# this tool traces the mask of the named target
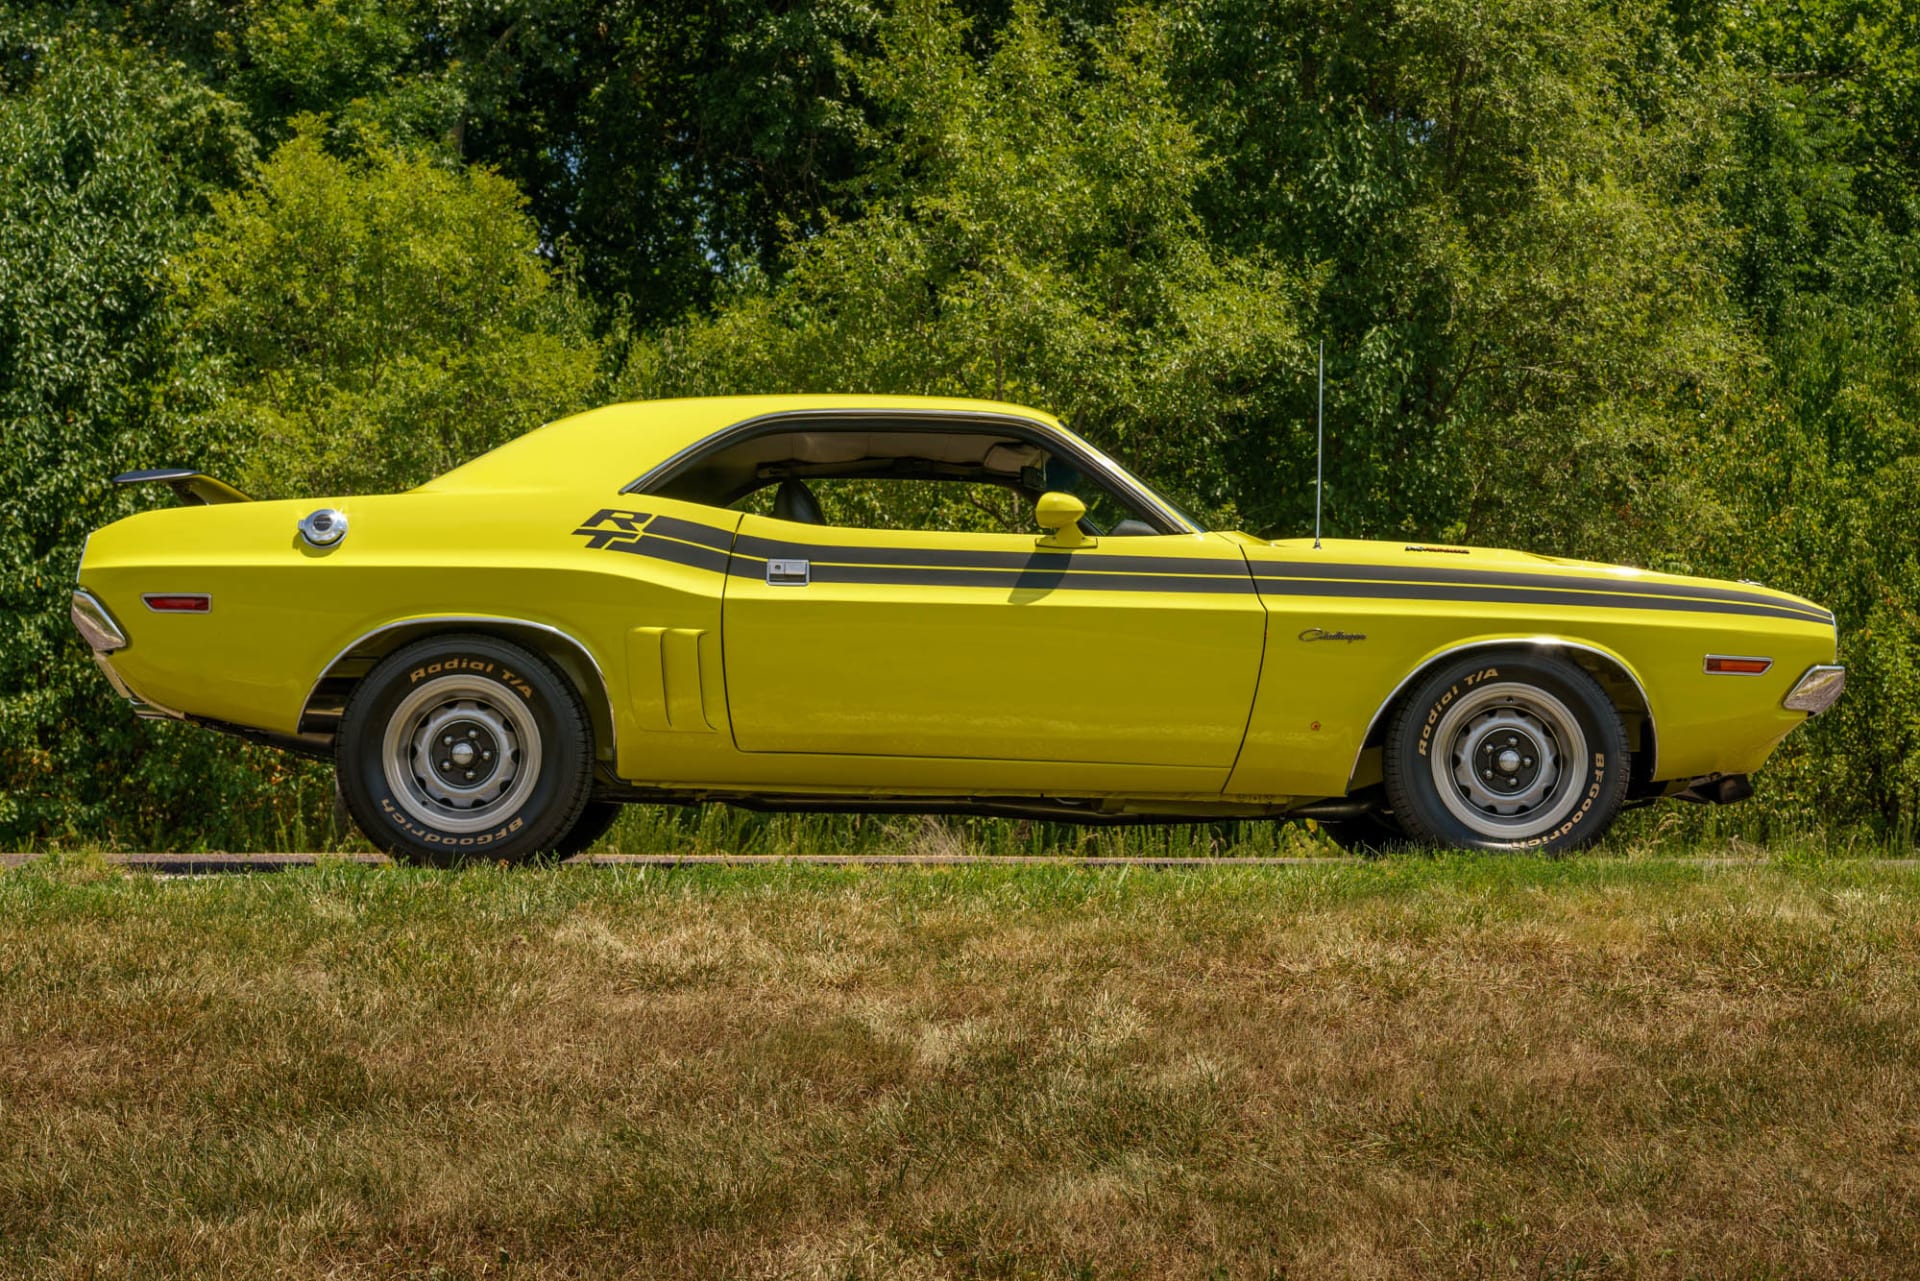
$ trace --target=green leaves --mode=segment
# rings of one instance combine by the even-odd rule
[[[874,157],[862,214],[794,245],[777,283],[748,282],[716,311],[664,334],[636,375],[648,395],[698,391],[858,390],[977,396],[1030,402],[1053,410],[1186,498],[1218,514],[1232,496],[1216,486],[1219,456],[1207,413],[1230,406],[1238,388],[1261,382],[1275,362],[1300,359],[1291,276],[1256,258],[1221,253],[1209,244],[1193,200],[1207,161],[1166,80],[1170,28],[1155,17],[1133,14],[1081,51],[1032,6],[1019,8],[981,60],[969,50],[972,25],[943,4],[907,4],[881,28],[879,55],[852,62],[854,75],[875,106],[865,145]]]
[[[336,159],[322,145],[320,120],[307,117],[241,190],[214,197],[212,218],[169,272],[187,335],[195,343],[198,375],[213,391],[195,415],[204,432],[227,439],[243,461],[242,485],[257,496],[389,491],[410,487],[536,425],[582,407],[598,373],[599,348],[590,335],[586,310],[541,256],[538,234],[513,186],[485,169],[450,169],[426,157],[379,144],[355,160]]]
[[[11,842],[103,827],[107,814],[128,818],[125,790],[154,734],[115,705],[65,616],[82,539],[88,530],[129,513],[135,499],[110,489],[109,476],[130,467],[199,453],[159,407],[172,374],[174,334],[163,304],[167,256],[185,240],[208,185],[233,180],[251,149],[230,102],[170,68],[86,37],[22,41],[14,53],[35,72],[0,98],[0,472],[0,614],[8,639],[0,648],[0,840]],[[192,787],[210,753],[197,745],[169,764],[180,786]]]

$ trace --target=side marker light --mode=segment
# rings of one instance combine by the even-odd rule
[[[152,612],[197,613],[209,613],[211,606],[210,596],[205,594],[144,594],[142,600]]]

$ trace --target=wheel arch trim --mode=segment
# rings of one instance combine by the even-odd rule
[[[376,639],[395,632],[420,631],[423,637],[450,625],[500,629],[510,639],[514,631],[532,632],[565,646],[584,663],[585,671],[598,687],[599,700],[595,702],[592,690],[581,690],[596,737],[596,756],[603,745],[609,752],[617,748],[618,718],[604,666],[585,641],[554,625],[511,616],[479,614],[432,614],[393,620],[362,633],[334,654],[316,676],[301,706],[299,725],[305,722],[325,684],[341,666]],[[401,636],[374,657],[378,662],[408,640]]]
[[[1646,719],[1652,744],[1649,778],[1658,778],[1658,738],[1652,701],[1639,674],[1625,658],[1609,648],[1592,643],[1551,635],[1534,635],[1481,638],[1448,646],[1432,652],[1418,660],[1380,703],[1368,723],[1350,767],[1348,788],[1358,775],[1361,760],[1391,710],[1412,684],[1442,662],[1478,651],[1490,649],[1530,648],[1538,650],[1572,650],[1586,653],[1617,669],[1632,685],[1639,698],[1641,710]]]

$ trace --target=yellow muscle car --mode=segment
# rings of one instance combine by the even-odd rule
[[[864,396],[687,399],[611,406],[541,427],[406,494],[259,502],[191,469],[131,472],[119,481],[170,485],[187,505],[141,513],[92,533],[71,610],[108,679],[141,716],[173,717],[334,760],[343,799],[363,831],[398,857],[435,864],[578,851],[604,832],[622,802],[725,801],[753,808],[991,813],[1090,823],[1312,816],[1344,844],[1567,850],[1596,838],[1625,806],[1667,796],[1722,803],[1749,795],[1748,777],[1788,732],[1841,694],[1833,615],[1801,598],[1760,587],[1500,550],[1390,542],[1278,540],[1207,530],[1044,412],[995,402]]]

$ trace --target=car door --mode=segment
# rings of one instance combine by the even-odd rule
[[[723,609],[724,666],[735,741],[744,752],[832,754],[1163,767],[1168,788],[1219,790],[1239,750],[1260,666],[1266,618],[1241,551],[1211,533],[1107,538],[1069,552],[1038,547],[1035,535],[855,529],[805,524],[748,514],[735,537]],[[1079,778],[1070,767],[1035,774],[1069,786]]]

